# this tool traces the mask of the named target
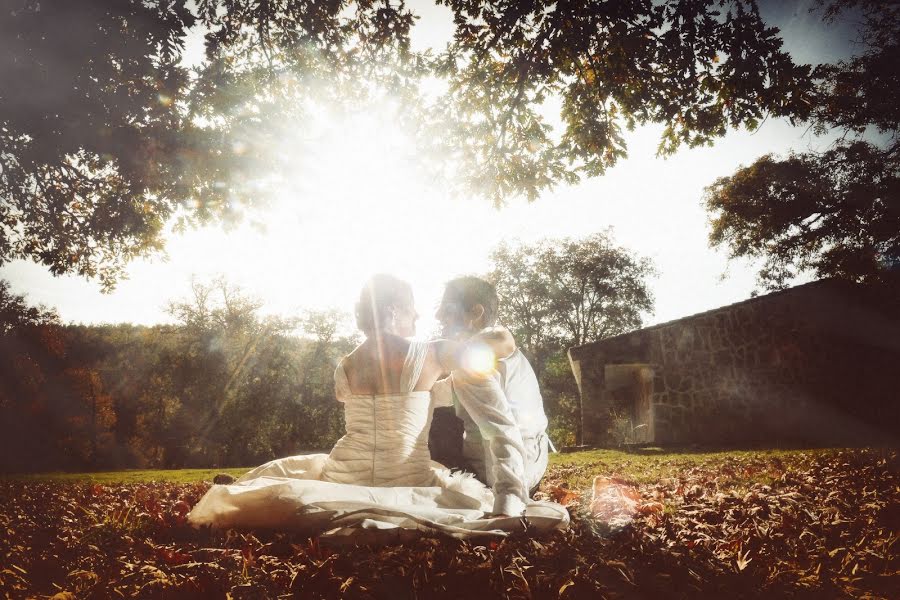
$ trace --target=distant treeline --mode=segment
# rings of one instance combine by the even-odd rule
[[[349,326],[349,317],[336,311],[309,311],[292,318],[263,316],[260,303],[220,278],[208,284],[193,282],[190,297],[169,303],[168,310],[177,324],[146,327],[127,324],[94,326],[63,325],[54,310],[29,305],[24,297],[11,292],[8,283],[0,279],[0,415],[3,425],[0,447],[0,469],[7,471],[141,467],[179,468],[252,465],[280,456],[316,449],[328,449],[344,433],[343,412],[333,393],[333,371],[340,358],[352,350],[359,339]],[[500,244],[491,255],[493,270],[485,276],[496,284],[500,296],[499,321],[510,329],[537,373],[549,422],[549,436],[557,446],[576,444],[580,418],[580,398],[567,356],[567,348],[640,328],[643,314],[653,312],[653,299],[646,281],[655,272],[650,262],[615,244],[609,233],[598,233],[579,239],[548,239],[529,244]]]
[[[352,349],[356,340],[336,334],[342,317],[336,312],[311,312],[292,320],[260,316],[258,304],[220,282],[209,286],[194,285],[194,299],[169,306],[181,324],[146,327],[127,324],[94,326],[62,325],[52,311],[27,306],[22,297],[11,295],[6,282],[0,282],[0,418],[4,424],[0,444],[0,464],[4,473],[59,469],[87,469],[140,467],[168,468],[249,465],[304,450],[329,448],[343,433],[343,413],[333,394],[333,371],[338,358]]]

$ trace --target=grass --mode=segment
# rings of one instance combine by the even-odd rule
[[[620,477],[641,484],[652,484],[683,470],[695,467],[710,467],[727,462],[743,463],[749,461],[770,463],[774,459],[789,459],[804,455],[808,456],[827,457],[841,451],[841,448],[809,449],[767,449],[723,450],[641,448],[632,450],[615,450],[603,449],[551,454],[549,458],[548,473],[560,473],[562,479],[573,489],[590,488],[594,475],[601,474]],[[770,484],[775,476],[768,468],[737,473],[732,487],[748,486],[754,483]]]
[[[827,457],[840,449],[788,450],[773,449],[765,450],[706,450],[684,449],[641,448],[629,451],[602,449],[563,453],[552,453],[549,458],[549,467],[551,472],[559,469],[566,473],[565,480],[573,489],[589,487],[594,474],[602,473],[618,476],[642,484],[654,483],[672,474],[673,468],[705,467],[729,459],[744,460],[755,459],[790,458],[802,453]],[[62,472],[2,476],[2,479],[42,482],[76,482],[81,481],[105,484],[158,482],[189,483],[212,480],[217,473],[227,473],[237,478],[253,467],[232,467],[219,469],[133,470],[74,473]],[[767,472],[755,472],[745,483],[769,483]]]
[[[190,469],[168,470],[129,470],[73,473],[63,472],[54,472],[34,474],[4,476],[2,479],[9,480],[42,482],[87,482],[105,484],[117,484],[159,482],[184,483],[191,483],[203,481],[211,481],[217,473],[228,473],[236,478],[245,473],[253,467],[234,467],[221,469]]]

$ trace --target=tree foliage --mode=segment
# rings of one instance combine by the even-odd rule
[[[65,332],[56,313],[46,308],[30,306],[25,297],[11,293],[8,282],[0,279],[0,420],[5,426],[0,440],[0,472],[20,468],[20,461],[33,468],[68,467],[88,465],[109,465],[114,451],[112,431],[116,418],[111,396],[105,389],[99,373],[93,366],[83,364],[71,353]]]
[[[532,361],[539,380],[550,424],[550,436],[559,444],[574,444],[580,418],[578,394],[566,353],[568,348],[630,331],[641,326],[643,315],[653,311],[653,299],[646,280],[655,273],[649,259],[638,257],[616,245],[609,233],[598,233],[582,239],[547,239],[531,244],[500,244],[492,254],[493,269],[488,276],[496,285],[500,299],[499,320],[512,331],[519,345]]]
[[[855,280],[875,278],[900,258],[900,172],[896,161],[871,144],[858,142],[841,144],[821,154],[792,154],[784,159],[767,155],[731,176],[718,179],[707,191],[707,205],[717,212],[710,239],[715,244],[728,246],[733,256],[765,257],[765,264],[758,277],[765,286],[777,289],[801,272],[810,272],[819,277],[834,276]]]
[[[517,340],[527,351],[536,352],[540,347],[563,348],[580,345],[629,331],[641,326],[642,315],[653,311],[653,300],[645,280],[654,272],[650,260],[637,257],[615,244],[609,233],[598,233],[581,239],[573,238],[545,239],[533,244],[501,244],[492,252],[493,269],[488,276],[496,285],[500,298],[500,319],[514,334]]]
[[[708,144],[725,133],[727,127],[745,125],[753,129],[766,114],[794,117],[808,113],[808,67],[795,65],[782,48],[777,29],[765,26],[754,2],[628,0],[623,2],[547,1],[485,2],[481,0],[445,0],[454,13],[456,29],[452,45],[437,59],[437,72],[448,80],[450,92],[437,103],[443,114],[453,115],[452,126],[444,137],[447,152],[463,152],[466,157],[462,174],[474,189],[482,191],[500,205],[510,194],[524,194],[532,199],[558,181],[575,182],[580,175],[598,176],[627,154],[623,131],[638,124],[659,123],[666,125],[658,152],[666,156],[681,147]],[[552,96],[561,100],[562,132],[554,131],[540,108]]]
[[[15,330],[22,330],[28,328],[53,325],[59,325],[59,317],[53,310],[43,306],[30,306],[25,297],[12,292],[9,282],[5,280],[0,280],[0,334],[5,335]]]
[[[198,2],[194,15],[185,0],[124,1],[3,0],[0,10],[0,218],[0,263],[16,258],[30,258],[49,267],[53,273],[74,273],[97,278],[109,290],[129,259],[163,251],[163,225],[176,217],[181,225],[217,219],[233,222],[244,208],[263,196],[280,163],[261,150],[283,134],[285,120],[302,120],[307,92],[333,96],[363,87],[360,78],[376,75],[362,66],[379,64],[380,48],[393,47],[392,38],[404,35],[404,15],[375,2]],[[195,25],[207,28],[204,68],[191,72],[182,62],[186,33]],[[340,78],[356,81],[356,86],[334,86]]]
[[[824,18],[832,19],[851,7],[861,11],[864,21],[861,35],[864,49],[860,54],[837,64],[820,65],[814,72],[816,87],[809,124],[821,134],[834,127],[844,135],[825,152],[792,153],[785,157],[766,155],[731,175],[717,179],[706,191],[706,206],[712,213],[711,244],[726,246],[733,257],[763,258],[765,262],[759,276],[761,285],[775,290],[784,286],[803,271],[819,277],[834,276],[859,281],[877,280],[900,263],[900,111],[896,99],[900,76],[900,7],[895,3],[843,0],[829,5]],[[874,132],[882,136],[879,144],[864,139],[865,134]]]
[[[79,273],[112,288],[128,259],[162,251],[164,226],[173,220],[183,226],[218,218],[230,224],[252,207],[261,207],[311,148],[301,133],[317,109],[362,109],[385,97],[400,104],[401,123],[419,143],[424,165],[444,173],[448,185],[481,194],[497,205],[518,194],[532,199],[557,183],[600,174],[626,154],[623,130],[645,122],[666,124],[660,153],[711,142],[731,126],[754,127],[765,114],[802,117],[809,113],[809,72],[783,52],[777,30],[763,24],[753,0],[685,0],[608,2],[531,0],[526,2],[444,1],[454,14],[453,42],[436,52],[413,52],[409,35],[417,17],[406,5],[374,0],[319,2],[232,0],[199,0],[191,13],[186,0],[124,1],[3,0],[0,42],[0,263],[28,257],[59,273]],[[185,34],[193,27],[205,28],[205,61],[193,68],[183,63]],[[446,91],[433,98],[421,85],[426,76],[446,83]],[[554,101],[561,101],[558,117],[546,115]]]
[[[211,152],[183,108],[189,82],[188,71],[178,65],[184,34],[195,21],[182,2],[87,2],[3,0],[0,10],[0,234],[0,263],[16,258],[30,258],[49,267],[52,272],[96,276],[108,287],[121,273],[123,264],[132,258],[162,250],[162,227],[188,196],[202,199],[214,180],[193,156]]]
[[[0,471],[26,471],[59,468],[224,466],[253,464],[302,451],[329,448],[343,433],[343,412],[335,398],[332,375],[337,359],[350,351],[355,341],[340,335],[346,316],[334,311],[308,312],[296,319],[262,315],[259,303],[221,278],[210,282],[193,281],[191,296],[171,302],[172,313],[182,321],[178,324],[144,327],[130,325],[62,326],[53,312],[36,319],[25,298],[8,293],[8,284],[0,280],[0,314],[25,314],[0,331],[0,413],[7,433],[0,441]]]

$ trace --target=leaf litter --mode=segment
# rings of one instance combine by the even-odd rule
[[[900,587],[897,546],[900,530],[900,481],[896,450],[856,449],[826,453],[799,451],[774,457],[727,454],[699,465],[666,458],[658,481],[641,484],[615,475],[625,466],[610,463],[552,466],[538,494],[566,504],[573,519],[569,530],[535,538],[522,534],[484,545],[445,538],[422,537],[399,545],[331,548],[308,536],[270,531],[196,531],[187,523],[186,514],[209,487],[209,483],[104,484],[0,480],[0,597],[13,598],[458,598],[476,593],[478,598],[692,598],[696,597],[891,598]],[[594,480],[588,490],[569,488],[573,480]]]

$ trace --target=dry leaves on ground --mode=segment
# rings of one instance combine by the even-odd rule
[[[896,551],[900,521],[900,485],[896,451],[848,450],[829,454],[798,452],[778,458],[737,458],[727,454],[707,464],[688,465],[672,458],[664,479],[646,486],[615,479],[615,463],[553,468],[541,490],[567,503],[574,518],[570,530],[535,539],[522,535],[484,546],[442,538],[424,538],[398,546],[329,549],[311,538],[275,532],[207,532],[190,529],[184,517],[209,484],[158,484],[102,485],[7,481],[0,483],[0,596],[76,598],[142,597],[151,598],[266,598],[270,597],[339,598],[457,598],[477,592],[479,597],[536,598],[730,597],[888,598],[900,588]],[[597,499],[607,493],[634,503],[628,523],[613,528]],[[590,516],[590,490],[569,490],[564,484],[574,469],[595,475],[594,511],[600,518]]]

